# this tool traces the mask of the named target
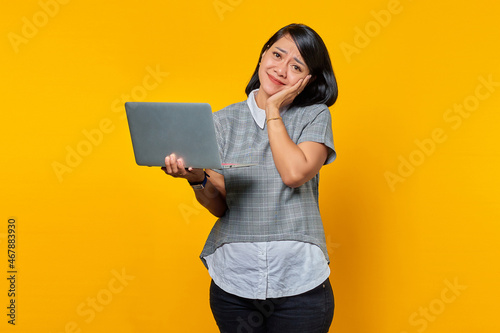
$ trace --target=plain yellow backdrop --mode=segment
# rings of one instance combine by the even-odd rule
[[[69,333],[88,332],[218,332],[208,304],[209,276],[198,256],[215,219],[198,205],[185,181],[168,178],[159,169],[135,166],[123,105],[126,100],[145,101],[209,102],[215,110],[245,99],[244,89],[254,69],[263,43],[280,27],[293,22],[307,23],[322,36],[330,52],[339,84],[339,101],[331,108],[338,159],[321,171],[320,202],[330,255],[336,309],[331,333],[415,333],[498,332],[500,204],[499,154],[500,60],[500,5],[493,1],[370,0],[361,2],[312,0],[279,2],[240,0],[159,1],[31,0],[3,3],[0,24],[1,153],[0,242],[2,276],[8,276],[8,219],[16,219],[16,325],[8,324],[9,281],[3,278],[0,284],[1,332]]]

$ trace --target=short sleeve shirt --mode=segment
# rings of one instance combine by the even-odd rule
[[[223,163],[255,163],[257,166],[217,170],[223,174],[225,181],[228,210],[214,225],[200,257],[205,257],[213,253],[219,247],[227,243],[244,242],[264,242],[290,240],[306,242],[318,245],[328,260],[324,231],[318,204],[318,192],[319,174],[298,188],[290,188],[284,184],[275,166],[268,138],[267,127],[263,130],[259,128],[253,119],[246,102],[239,102],[214,113],[214,119],[221,158]],[[296,144],[307,141],[312,141],[325,144],[328,149],[328,156],[325,164],[332,162],[336,156],[333,143],[330,111],[326,105],[319,104],[306,107],[292,107],[282,114],[283,121],[290,137]]]

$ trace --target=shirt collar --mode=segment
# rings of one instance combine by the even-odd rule
[[[265,123],[266,119],[266,115],[265,110],[259,108],[257,105],[255,98],[255,93],[259,90],[257,89],[256,89],[249,93],[247,100],[247,104],[249,108],[253,118],[257,125],[262,129],[264,128]]]
[[[258,91],[260,89],[256,89],[252,91],[251,91],[247,99],[247,104],[249,108],[253,118],[257,125],[262,129],[264,129],[264,126],[266,122],[266,115],[265,110],[258,107],[255,99],[255,95]],[[282,116],[284,112],[288,110],[289,106],[280,109],[280,116]]]

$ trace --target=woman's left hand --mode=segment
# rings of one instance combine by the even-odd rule
[[[284,106],[291,104],[296,97],[303,91],[311,79],[311,75],[309,73],[305,78],[301,79],[295,84],[292,86],[284,89],[275,94],[268,98],[266,105],[266,114],[268,118],[272,116],[279,116],[275,115],[268,114],[269,110],[274,109],[278,110]]]

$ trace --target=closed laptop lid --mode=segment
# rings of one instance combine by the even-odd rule
[[[186,167],[217,169],[221,169],[221,162],[217,144],[214,124],[210,105],[206,103],[169,103],[147,102],[127,102],[125,105],[135,158],[138,165],[149,166],[165,166],[165,157],[172,153],[183,159]]]

